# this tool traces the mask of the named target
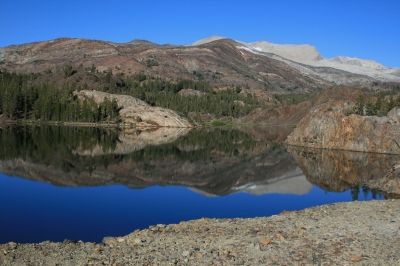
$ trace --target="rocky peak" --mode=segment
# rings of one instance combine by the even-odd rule
[[[191,46],[196,46],[204,44],[215,41],[222,39],[226,39],[225,37],[217,36],[210,36],[212,37],[205,38],[197,41],[191,44]]]
[[[284,44],[276,44],[264,41],[257,41],[259,42],[248,43],[249,46],[255,49],[263,52],[272,53],[293,61],[303,63],[309,63],[313,61],[317,61],[323,59],[323,58],[314,46],[311,46],[307,44],[298,45]]]
[[[387,68],[380,64],[372,60],[365,60],[357,58],[353,58],[344,56],[338,56],[330,59],[329,60],[329,61],[339,63],[353,66],[357,66],[368,67],[373,69],[380,70],[387,69]]]

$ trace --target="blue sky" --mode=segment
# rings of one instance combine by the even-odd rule
[[[94,1],[24,0],[1,0],[0,23],[1,27],[0,40],[0,47],[16,44],[54,39],[60,37],[77,37],[122,42],[126,42],[136,39],[144,39],[157,43],[188,44],[200,39],[214,35],[223,36],[247,42],[262,40],[282,44],[311,44],[325,57],[342,55],[374,60],[386,66],[400,67],[400,0],[357,0],[337,1],[313,0],[308,1],[296,0],[265,0],[229,1],[225,0],[181,1],[132,1],[124,0],[108,1],[98,0]]]

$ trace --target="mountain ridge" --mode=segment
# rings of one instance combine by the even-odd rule
[[[282,92],[307,92],[333,85],[370,86],[377,81],[382,82],[400,82],[400,68],[388,68],[372,60],[368,60],[339,56],[328,59],[323,57],[314,46],[306,44],[299,45],[287,44],[283,45],[260,41],[247,43],[219,36],[212,36],[187,45],[156,44],[146,40],[133,40],[127,43],[119,43],[97,40],[91,40],[80,38],[60,38],[43,42],[36,42],[0,48],[0,69],[21,72],[39,72],[49,69],[53,71],[68,64],[89,67],[94,64],[99,72],[112,71],[116,74],[120,73],[129,75],[140,72],[151,75],[169,78],[178,78],[207,81],[221,88],[232,85],[247,85],[251,88],[266,88],[271,91]]]

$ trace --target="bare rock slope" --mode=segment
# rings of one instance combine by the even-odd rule
[[[346,115],[346,111],[352,107],[349,103],[342,102],[328,103],[316,107],[306,115],[291,135],[288,136],[287,141],[288,145],[293,145],[314,148],[322,148],[383,153],[396,154],[400,154],[400,108],[393,108],[386,117],[352,115]]]
[[[115,99],[120,109],[119,113],[124,124],[132,124],[141,127],[164,127],[187,128],[194,126],[186,119],[178,115],[175,111],[160,107],[152,107],[145,102],[128,95],[118,95],[95,91],[83,90],[76,93],[77,97],[82,99],[87,98],[93,98],[99,105],[105,98],[109,98],[111,100]]]

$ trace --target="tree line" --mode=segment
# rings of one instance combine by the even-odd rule
[[[82,102],[73,96],[73,91],[77,89],[65,82],[60,90],[55,84],[44,83],[37,85],[32,83],[38,76],[35,74],[20,74],[4,72],[0,74],[1,79],[0,84],[0,114],[3,114],[12,119],[27,119],[52,121],[87,122],[99,122],[106,121],[117,122],[119,118],[118,115],[118,106],[115,99],[111,100],[106,97],[101,104],[96,104],[93,99],[84,99]]]
[[[217,118],[225,116],[237,118],[246,115],[256,108],[265,106],[253,94],[240,94],[241,86],[233,86],[223,91],[215,92],[211,84],[207,82],[182,79],[170,80],[158,78],[139,73],[126,77],[121,82],[123,75],[114,75],[110,72],[94,74],[100,76],[91,88],[109,93],[130,95],[147,102],[150,106],[159,106],[177,111],[180,115],[189,117],[190,113],[204,114],[214,114]],[[42,75],[54,75],[51,71],[42,73],[34,74],[11,73],[7,72],[0,73],[0,113],[12,119],[27,119],[52,121],[87,122],[98,122],[107,121],[118,122],[119,118],[117,104],[115,100],[106,99],[99,105],[95,103],[93,99],[78,100],[73,96],[73,92],[89,88],[86,83],[80,86],[64,82],[61,88],[50,82],[37,82],[37,78]],[[64,77],[73,75],[74,69],[70,66],[65,66]],[[178,93],[185,89],[192,89],[195,93],[189,95]],[[120,80],[118,86],[114,84],[116,80]]]
[[[395,107],[400,107],[400,94],[397,95],[391,94],[385,97],[385,95],[383,92],[379,92],[377,97],[375,101],[370,99],[365,103],[364,94],[360,93],[357,99],[354,109],[354,113],[361,115],[374,116],[386,116],[390,110],[391,110]]]

